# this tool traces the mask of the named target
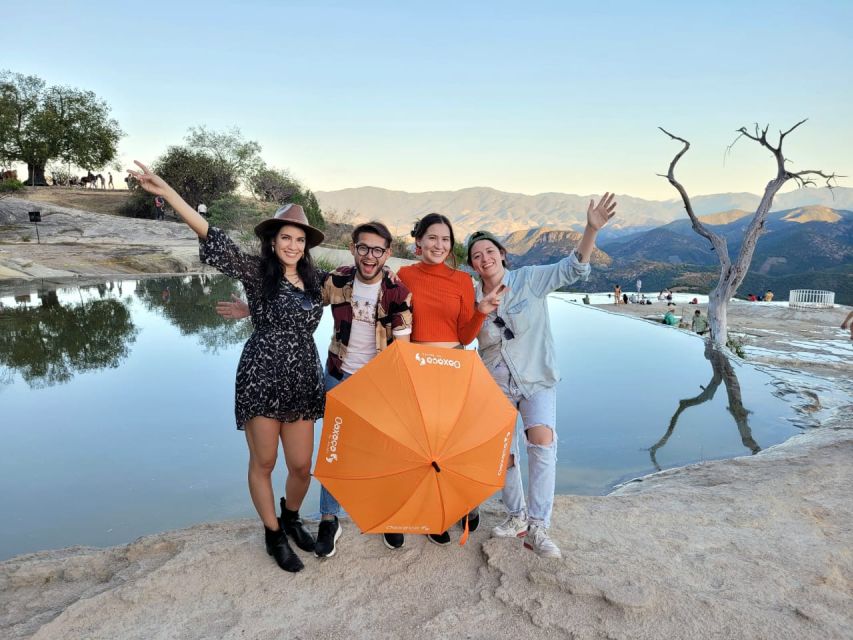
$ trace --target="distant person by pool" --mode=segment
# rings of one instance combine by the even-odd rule
[[[765,294],[763,300],[766,302],[770,302],[773,300],[774,296],[773,291],[768,289]]]
[[[694,314],[692,321],[691,327],[694,332],[700,335],[704,335],[708,330],[708,323],[705,317],[701,316],[701,311],[697,309]]]
[[[851,340],[853,340],[853,311],[851,311],[846,317],[842,323],[840,328],[845,329],[849,328],[851,336]]]

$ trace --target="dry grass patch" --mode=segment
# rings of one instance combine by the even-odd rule
[[[130,192],[126,190],[117,190],[113,191],[90,189],[84,189],[73,187],[29,187],[16,196],[29,201],[46,203],[57,206],[73,208],[97,213],[117,215],[119,208],[130,198]]]

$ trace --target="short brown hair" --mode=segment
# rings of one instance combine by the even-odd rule
[[[353,244],[357,244],[361,233],[372,233],[381,237],[385,240],[386,248],[390,248],[392,241],[392,236],[386,225],[378,221],[372,221],[360,224],[353,229],[352,234],[352,240]]]

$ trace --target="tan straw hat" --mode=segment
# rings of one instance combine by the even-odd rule
[[[300,227],[306,232],[306,246],[309,248],[314,247],[322,243],[324,236],[323,232],[309,224],[307,217],[302,206],[295,204],[286,204],[277,210],[272,218],[263,221],[256,226],[254,230],[256,235],[261,239],[265,239],[277,232],[280,227],[286,224]]]

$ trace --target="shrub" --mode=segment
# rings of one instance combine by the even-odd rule
[[[6,197],[23,191],[25,187],[23,183],[16,179],[7,179],[0,181],[0,198]]]
[[[208,209],[209,220],[212,225],[229,230],[234,230],[252,237],[254,227],[261,221],[272,216],[278,207],[276,203],[261,202],[232,195],[227,195],[214,201]]]
[[[729,332],[726,346],[738,356],[742,359],[746,359],[746,354],[744,348],[745,342],[743,336],[736,336],[730,333]]]
[[[123,204],[119,206],[118,211],[119,215],[136,218],[141,218],[156,219],[156,209],[154,205],[154,196],[135,186],[132,190],[131,194]]]

